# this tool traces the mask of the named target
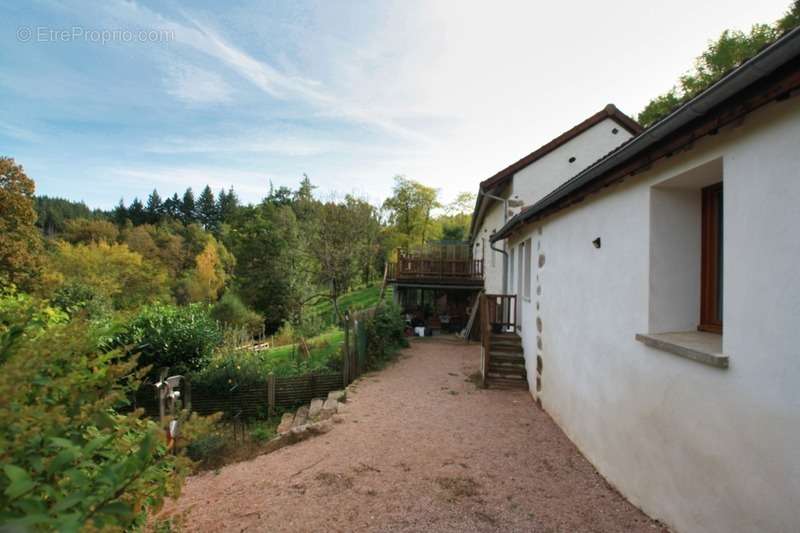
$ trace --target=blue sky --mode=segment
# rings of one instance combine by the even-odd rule
[[[772,22],[788,7],[788,1],[621,2],[398,2],[144,1],[0,1],[0,154],[14,157],[37,182],[38,193],[86,201],[90,206],[111,208],[120,198],[144,197],[155,187],[163,196],[190,187],[233,187],[246,202],[262,198],[270,184],[294,186],[304,172],[312,178],[321,197],[354,192],[379,203],[389,192],[394,174],[402,174],[440,188],[445,202],[461,191],[475,191],[477,183],[611,102],[633,116],[651,97],[668,88],[711,38],[727,27],[744,28],[755,22]],[[99,33],[126,29],[134,37]]]

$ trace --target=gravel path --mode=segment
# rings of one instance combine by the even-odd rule
[[[449,339],[415,340],[396,363],[380,372],[364,376],[348,395],[342,421],[329,433],[245,462],[190,478],[179,501],[168,512],[186,513],[186,529],[190,531],[433,531],[657,531],[662,528],[608,486],[543,410],[537,408],[526,391],[479,390],[466,378],[478,369],[480,347]]]

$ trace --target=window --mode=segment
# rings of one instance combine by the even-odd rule
[[[722,333],[723,284],[723,189],[722,182],[702,189],[701,254],[701,294],[699,330],[717,333]]]
[[[509,292],[513,294],[514,292],[515,257],[515,248],[511,248],[509,260]]]
[[[523,293],[524,289],[524,258],[526,246],[525,247],[525,242],[519,243],[518,266],[518,272],[517,293]]]
[[[524,272],[523,295],[524,299],[530,300],[531,296],[531,283],[532,267],[531,263],[532,251],[532,242],[529,238],[524,244]]]

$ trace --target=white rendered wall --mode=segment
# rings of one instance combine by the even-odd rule
[[[582,170],[595,162],[632,136],[629,132],[612,119],[605,119],[515,174],[512,186],[511,196],[516,196],[523,200],[526,205],[532,205]],[[568,161],[575,156],[574,162]],[[611,133],[616,129],[617,133]]]
[[[650,515],[683,532],[800,532],[800,301],[800,99],[795,98],[749,115],[744,124],[697,143],[691,150],[656,164],[650,171],[611,188],[516,235],[511,244],[532,236],[534,278],[541,294],[524,303],[522,333],[529,378],[535,394],[537,351],[542,356],[541,391],[537,394],[544,407],[595,466],[624,495]],[[685,301],[652,302],[652,298],[670,299],[663,287],[651,293],[652,275],[666,276],[665,266],[651,263],[653,238],[669,244],[668,236],[651,233],[651,211],[655,186],[721,158],[724,183],[724,353],[730,357],[730,369],[722,370],[647,347],[634,340],[634,335],[660,326],[654,310],[670,315],[690,305]],[[537,316],[541,321],[541,349],[537,347]],[[667,224],[663,210],[652,222]],[[543,266],[538,269],[538,248],[545,257]],[[594,238],[602,237],[600,250],[591,245]],[[677,300],[685,298],[684,288],[675,291]],[[685,196],[687,211],[694,200]],[[681,268],[696,268],[688,261]]]
[[[473,251],[476,258],[484,257],[484,287],[487,293],[496,294],[503,292],[503,254],[490,249],[490,235],[495,231],[500,229],[504,225],[503,209],[502,204],[498,201],[487,199],[483,201],[490,202],[482,224],[478,229],[473,242]],[[501,249],[505,246],[505,242],[498,242],[495,247]],[[492,255],[496,256],[493,262]],[[485,242],[485,249],[482,248]]]

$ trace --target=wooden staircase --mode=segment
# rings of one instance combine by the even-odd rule
[[[484,386],[491,388],[520,389],[528,389],[527,375],[521,337],[517,334],[505,331],[516,331],[516,295],[493,295],[481,294],[480,310],[481,314],[482,357],[481,370]]]
[[[517,389],[529,389],[521,337],[515,333],[493,333],[490,338],[488,368],[486,376],[486,386],[490,388]]]

